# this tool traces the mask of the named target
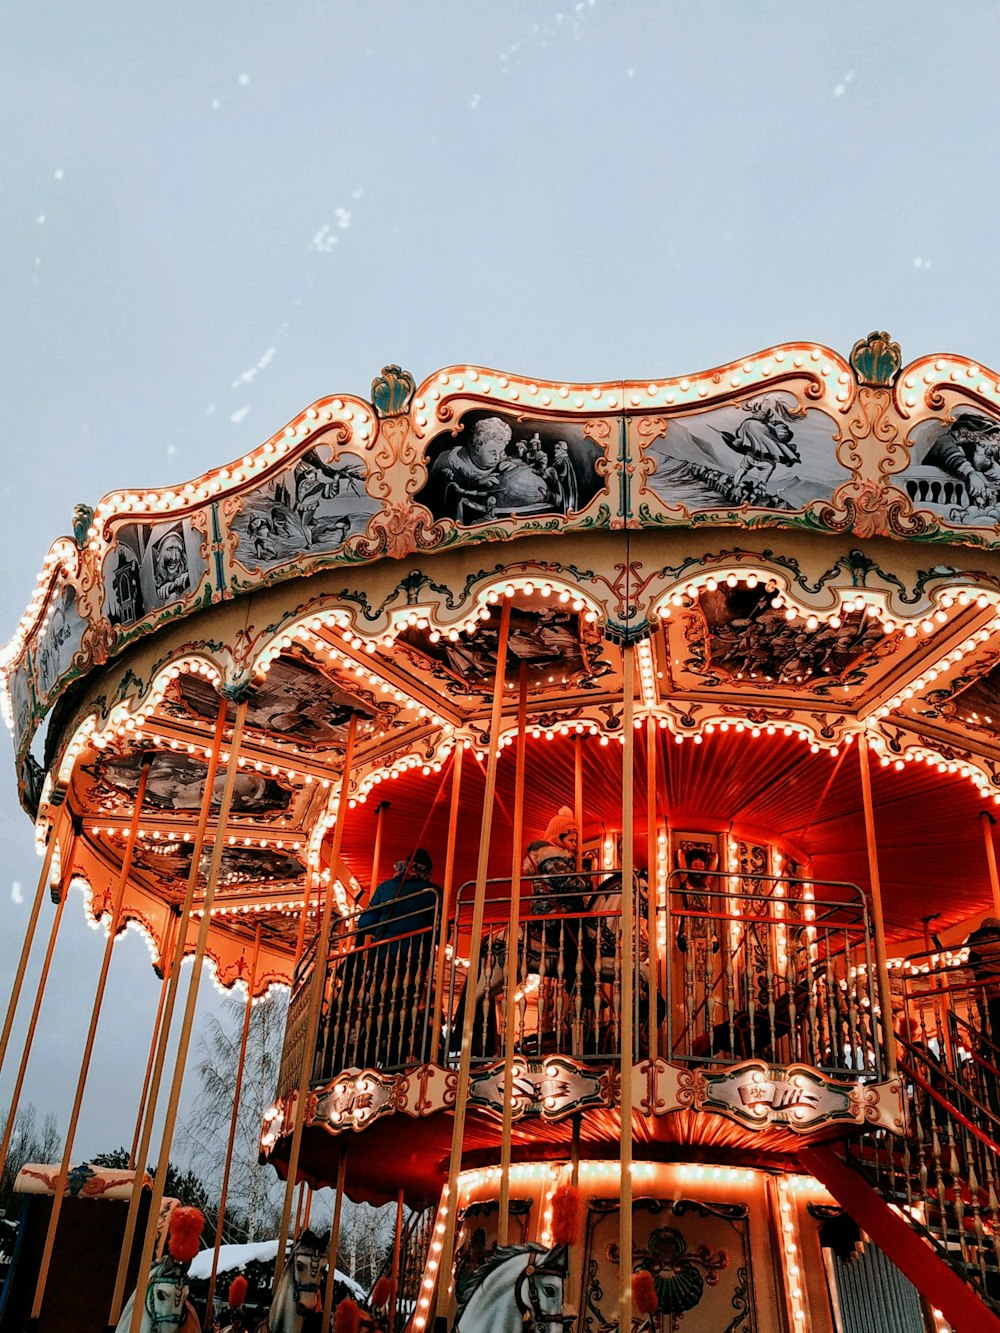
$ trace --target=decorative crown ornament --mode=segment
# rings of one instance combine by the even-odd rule
[[[81,550],[87,543],[89,531],[92,525],[95,511],[93,507],[83,503],[78,503],[73,507],[72,518],[72,526],[74,541]]]
[[[863,339],[858,340],[851,349],[849,360],[860,384],[865,387],[878,388],[890,387],[899,372],[902,362],[900,345],[892,340],[887,331],[872,331]]]
[[[373,379],[371,392],[372,402],[379,417],[384,418],[405,415],[415,392],[416,386],[412,375],[397,365],[387,365],[382,368],[381,374]]]

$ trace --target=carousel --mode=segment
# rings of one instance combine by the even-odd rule
[[[278,1281],[286,1295],[307,1250],[313,1279],[266,1328],[299,1329],[311,1309],[336,1329],[697,1333],[1000,1330],[1000,894],[994,840],[1000,793],[1000,378],[965,358],[929,355],[906,365],[888,334],[875,331],[842,355],[797,342],[687,377],[568,385],[462,365],[415,380],[388,365],[364,398],[323,397],[255,451],[172,489],[118,492],[73,513],[73,534],[52,544],[30,605],[2,658],[3,700],[43,867],[2,1036],[19,1092],[29,1055],[8,1042],[16,1009],[42,1000],[21,992],[30,951],[50,948],[72,892],[108,938],[101,976],[79,981],[93,1014],[30,1304],[41,1327],[80,1103],[116,936],[143,933],[162,985],[132,1157],[167,1162],[203,971],[253,1001],[291,991],[281,1073],[261,1134],[261,1157],[286,1180]],[[395,1239],[383,1279],[365,1300],[334,1308],[332,1272],[344,1198],[396,1205]],[[158,1270],[155,1246],[164,1182],[132,1190],[106,1325],[141,1330]],[[331,1236],[306,1235],[309,1189],[337,1189]]]

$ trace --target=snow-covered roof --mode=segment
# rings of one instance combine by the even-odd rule
[[[248,1264],[255,1261],[266,1263],[275,1260],[279,1243],[275,1237],[257,1242],[242,1244],[223,1244],[220,1248],[217,1272],[221,1274],[245,1269]],[[194,1280],[207,1280],[211,1275],[213,1248],[208,1248],[200,1251],[191,1262],[189,1269],[189,1277]],[[367,1293],[357,1282],[340,1270],[335,1271],[336,1282],[344,1284],[355,1299],[367,1300]],[[291,1248],[291,1242],[286,1242],[286,1251]]]

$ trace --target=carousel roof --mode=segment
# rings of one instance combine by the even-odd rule
[[[332,883],[342,908],[369,884],[378,808],[383,801],[382,867],[419,842],[444,861],[453,754],[465,752],[456,878],[474,873],[501,605],[511,605],[503,716],[504,743],[513,741],[520,681],[525,681],[528,734],[527,833],[534,836],[572,792],[581,753],[586,839],[621,828],[622,644],[637,645],[637,840],[646,838],[645,746],[657,745],[657,824],[776,841],[818,880],[869,881],[856,742],[863,733],[874,759],[875,819],[889,937],[912,941],[924,916],[942,928],[982,910],[990,896],[979,814],[1000,802],[1000,385],[995,374],[957,357],[925,357],[902,370],[897,346],[875,333],[844,358],[813,344],[789,344],[698,375],[639,383],[557,384],[470,367],[441,370],[418,387],[395,366],[374,381],[371,399],[324,397],[253,453],[170,490],[118,492],[74,514],[74,535],[53,543],[30,607],[3,655],[2,674],[23,803],[59,840],[60,870],[86,880],[95,914],[107,904],[127,839],[142,767],[149,765],[125,915],[145,927],[159,954],[186,886],[220,700],[227,709],[218,802],[239,702],[247,706],[213,920],[219,976],[235,981],[257,923],[268,955],[261,983],[289,978],[307,886]],[[512,745],[501,763],[490,874],[511,874]],[[357,731],[340,865],[323,862],[351,718]],[[33,757],[33,738],[47,719],[44,762]]]

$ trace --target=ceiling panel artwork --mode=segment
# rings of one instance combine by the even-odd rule
[[[150,763],[143,801],[144,809],[155,811],[196,812],[202,807],[208,765],[205,761],[183,752],[168,751],[155,754]],[[97,758],[89,770],[96,782],[97,809],[107,814],[132,810],[147,752],[137,751],[123,755],[104,754]],[[288,809],[291,799],[290,789],[274,778],[252,771],[241,770],[235,776],[231,807],[233,815],[269,816]],[[226,779],[225,769],[219,769],[213,785],[212,810],[219,810]]]
[[[556,694],[580,688],[593,688],[596,682],[611,670],[600,631],[585,620],[582,614],[566,610],[558,604],[536,610],[514,607],[511,613],[505,680],[510,684],[516,682],[524,665],[531,694]],[[428,673],[453,693],[490,697],[496,676],[501,610],[493,606],[477,630],[457,632],[453,638],[428,629],[411,628],[399,635],[397,657],[401,654],[417,672]]]
[[[355,714],[360,720],[363,735],[377,718],[381,730],[391,725],[399,711],[398,706],[384,701],[376,702],[371,692],[354,685],[350,693],[333,678],[333,673],[304,656],[281,655],[270,666],[266,678],[255,687],[249,698],[245,726],[248,733],[306,750],[344,750],[349,719]],[[168,697],[175,715],[214,721],[218,712],[220,696],[212,683],[201,675],[184,675],[171,685]],[[231,720],[235,718],[235,706],[230,703],[226,711]]]
[[[763,585],[740,585],[701,591],[695,609],[667,623],[672,681],[675,688],[748,684],[758,687],[827,694],[833,686],[847,687],[864,685],[872,672],[901,645],[902,633],[887,634],[879,620],[860,610],[847,613],[831,622],[788,613],[779,599]]]

